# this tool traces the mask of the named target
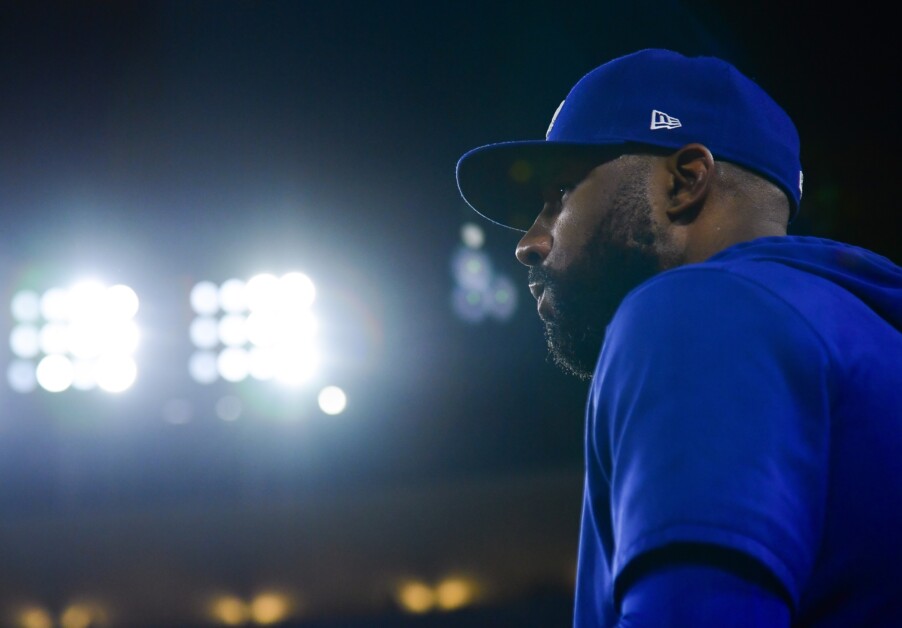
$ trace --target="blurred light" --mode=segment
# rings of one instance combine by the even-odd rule
[[[66,352],[68,344],[68,336],[67,327],[60,323],[49,323],[41,329],[39,336],[39,343],[41,351],[46,354],[62,354]]]
[[[73,363],[74,372],[73,377],[72,387],[81,390],[89,390],[93,388],[97,385],[97,374],[96,363],[91,360],[75,360]]]
[[[243,409],[241,401],[237,397],[231,396],[224,396],[218,400],[215,407],[217,416],[224,421],[234,421],[241,417]]]
[[[196,382],[203,384],[208,384],[218,380],[217,353],[210,351],[195,351],[189,359],[189,373]]]
[[[199,316],[192,321],[189,328],[189,334],[193,344],[197,347],[203,349],[212,349],[219,343],[219,330],[217,321],[215,318],[207,316]]]
[[[259,347],[268,347],[276,345],[283,346],[287,343],[296,345],[304,343],[315,336],[318,326],[317,320],[311,312],[258,312],[250,313],[247,319],[246,333],[250,342]]]
[[[77,284],[71,287],[68,292],[67,306],[65,314],[65,318],[72,320],[85,319],[95,319],[103,316],[106,304],[105,289],[101,284],[92,281]]]
[[[133,359],[128,356],[107,355],[100,358],[96,365],[97,383],[100,388],[111,393],[118,393],[130,388],[135,381],[137,374],[137,367]]]
[[[32,391],[36,388],[37,383],[34,365],[30,361],[20,360],[14,360],[9,365],[7,371],[7,380],[12,390],[19,393],[27,393]]]
[[[282,288],[286,305],[288,309],[293,310],[305,309],[311,307],[315,299],[316,293],[316,289],[312,280],[305,274],[298,272],[290,272],[281,277],[279,281]]]
[[[287,617],[289,609],[289,603],[286,596],[274,593],[266,593],[256,596],[251,603],[251,616],[256,623],[263,624],[273,624],[281,621]]]
[[[10,333],[10,346],[16,357],[37,359],[35,377],[38,384],[48,391],[59,392],[72,387],[79,390],[89,390],[99,385],[108,392],[121,392],[133,384],[137,376],[137,365],[128,355],[136,350],[141,335],[133,319],[139,308],[138,297],[130,287],[120,284],[108,288],[95,280],[76,283],[70,289],[50,288],[38,300],[37,293],[24,291],[14,295],[12,308],[16,316],[33,319],[31,324],[17,324]],[[16,367],[16,390],[27,391],[29,387],[23,373],[24,367],[19,363]],[[13,371],[7,371],[11,383]]]
[[[247,604],[238,598],[231,596],[223,596],[213,601],[210,608],[210,613],[214,619],[225,625],[229,625],[234,626],[243,624],[247,622],[250,616],[250,611]]]
[[[18,626],[21,628],[53,628],[53,620],[50,614],[44,609],[32,607],[24,609],[18,614]]]
[[[68,296],[66,291],[60,288],[51,288],[42,295],[40,305],[41,314],[45,320],[52,321],[62,320],[67,316],[68,308]]]
[[[111,287],[106,290],[105,297],[109,314],[112,318],[121,319],[130,319],[136,316],[139,309],[139,300],[135,291],[126,285],[118,284]]]
[[[257,274],[246,282],[235,278],[227,280],[220,286],[207,282],[198,283],[192,293],[192,306],[197,310],[198,294],[209,294],[213,288],[217,293],[217,308],[207,307],[192,323],[189,331],[194,346],[199,349],[208,349],[216,363],[214,370],[210,368],[210,356],[205,353],[194,353],[188,366],[195,380],[206,383],[222,378],[231,382],[239,382],[250,376],[258,380],[277,380],[291,386],[308,381],[319,366],[319,355],[314,342],[319,325],[310,308],[315,296],[315,286],[308,276],[299,272],[290,272],[280,277],[267,273]]]
[[[469,249],[478,249],[482,247],[485,241],[485,235],[483,229],[479,226],[471,222],[467,222],[461,227],[460,234],[463,242]]]
[[[255,379],[264,381],[274,378],[276,374],[277,359],[276,361],[277,352],[274,349],[261,347],[253,347],[250,352],[250,366],[249,371],[251,376]]]
[[[235,347],[245,345],[248,339],[247,324],[245,317],[237,314],[230,314],[221,318],[218,325],[218,338],[224,345]]]
[[[219,308],[219,292],[218,288],[213,282],[207,281],[203,281],[196,284],[192,289],[190,295],[190,300],[191,306],[195,313],[201,316],[210,316],[215,314]]]
[[[39,332],[37,327],[31,324],[19,324],[14,327],[10,335],[10,347],[14,354],[21,358],[31,358],[36,356],[40,350]]]
[[[178,425],[184,424],[190,421],[193,415],[194,410],[190,401],[183,399],[171,399],[164,404],[162,410],[163,420],[171,424]]]
[[[463,247],[458,250],[453,259],[452,264],[453,273],[458,285],[468,289],[483,290],[488,288],[492,275],[492,266],[488,256],[484,252],[468,249]]]
[[[455,313],[466,322],[475,323],[482,321],[487,316],[487,311],[484,293],[480,290],[457,286],[452,293],[452,306]]]
[[[23,322],[34,322],[40,315],[41,308],[39,295],[35,292],[30,290],[24,290],[16,293],[11,302],[11,312],[16,321]]]
[[[46,390],[50,392],[61,392],[69,388],[72,384],[74,377],[74,367],[71,361],[63,355],[50,355],[43,358],[39,363],[36,370],[36,377],[39,385]]]
[[[275,378],[280,382],[289,386],[299,385],[307,381],[312,377],[319,365],[319,358],[316,351],[311,347],[306,349],[282,351],[275,355]]]
[[[92,622],[96,619],[95,614],[92,609],[84,605],[73,604],[64,611],[60,618],[60,628],[88,628],[92,626]]]
[[[220,376],[227,381],[234,382],[238,382],[243,380],[249,375],[250,361],[248,352],[242,349],[236,348],[227,348],[220,353],[217,359],[217,369]]]
[[[228,313],[239,313],[245,310],[247,305],[246,286],[245,282],[239,279],[233,278],[225,281],[219,288],[219,303],[222,310]]]
[[[247,283],[247,308],[251,311],[273,311],[278,309],[280,299],[279,280],[274,276],[270,274],[260,274],[251,278]]]
[[[516,309],[517,305],[517,295],[515,287],[512,281],[504,275],[497,275],[489,289],[487,303],[487,307],[492,315],[501,320],[507,320],[512,316]]]
[[[507,276],[495,272],[487,254],[474,248],[459,247],[452,257],[452,273],[456,282],[451,297],[452,308],[459,318],[470,323],[480,323],[489,316],[502,321],[510,319],[517,307],[518,301],[515,286]],[[473,228],[480,229],[475,224]]]
[[[347,399],[343,390],[336,386],[327,386],[321,390],[318,396],[318,400],[319,406],[324,413],[331,415],[336,415],[342,413],[346,407]]]
[[[447,578],[438,585],[435,590],[436,601],[438,606],[444,610],[452,610],[460,608],[472,602],[475,594],[475,584],[468,580],[461,578]]]
[[[436,604],[435,594],[431,588],[421,582],[414,581],[403,583],[400,587],[397,596],[398,601],[404,610],[413,613],[421,614],[430,610]]]

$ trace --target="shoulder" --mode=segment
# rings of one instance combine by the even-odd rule
[[[702,263],[667,271],[643,283],[625,298],[609,326],[598,367],[609,374],[613,371],[629,372],[644,365],[657,372],[669,363],[672,369],[694,368],[711,373],[731,372],[737,375],[750,372],[749,366],[764,366],[795,370],[814,363],[826,364],[832,361],[829,351],[820,334],[786,294],[763,274],[760,279],[748,272],[738,272],[731,265]]]
[[[775,318],[782,325],[798,325],[805,327],[805,319],[798,310],[791,295],[787,294],[778,276],[787,270],[777,265],[776,269],[765,263],[746,262],[730,263],[711,263],[705,262],[681,267],[664,272],[648,280],[636,288],[624,299],[611,325],[620,327],[628,326],[631,320],[639,320],[644,324],[674,326],[690,323],[694,320],[705,320],[712,324],[710,331],[735,328],[753,318],[757,320]]]

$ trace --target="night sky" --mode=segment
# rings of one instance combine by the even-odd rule
[[[0,387],[0,606],[1,615],[27,599],[58,610],[79,594],[109,601],[126,625],[138,625],[135,608],[152,624],[190,622],[194,585],[251,593],[267,579],[307,591],[309,616],[325,621],[351,606],[373,614],[369,583],[409,570],[433,578],[452,563],[491,578],[525,573],[520,599],[529,586],[565,583],[576,539],[586,384],[564,376],[549,363],[523,269],[512,257],[517,234],[485,223],[485,252],[516,285],[519,308],[510,320],[466,324],[451,309],[452,261],[464,222],[480,220],[458,197],[453,166],[467,149],[494,141],[541,138],[558,103],[584,73],[612,58],[647,46],[723,56],[761,84],[793,117],[800,131],[806,188],[800,216],[790,231],[863,245],[900,262],[902,246],[894,189],[899,122],[897,39],[888,16],[813,3],[756,2],[727,10],[719,2],[646,0],[629,3],[589,2],[6,2],[0,9],[0,276],[6,301],[19,289],[43,290],[88,274],[131,285],[141,297],[139,377],[133,389],[116,396],[80,391],[19,393]],[[337,383],[349,393],[348,411],[336,418],[319,414],[310,391],[251,384],[200,386],[188,378],[188,292],[195,282],[301,269],[316,280],[328,354],[316,384]],[[269,535],[304,550],[293,566],[281,563],[277,544],[253,553],[245,543]],[[226,424],[213,411],[223,395],[241,400],[241,419]],[[316,578],[349,588],[318,604]],[[164,420],[175,403],[191,412],[178,426]],[[129,554],[147,530],[159,530],[144,553]],[[149,580],[183,583],[146,592],[138,590]],[[456,543],[433,543],[440,530],[458,534]],[[164,604],[172,613],[147,619]],[[346,515],[357,523],[334,527]]]

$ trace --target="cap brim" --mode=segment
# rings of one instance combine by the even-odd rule
[[[458,188],[465,201],[478,213],[493,223],[522,232],[528,230],[543,204],[541,186],[561,163],[598,154],[615,153],[623,143],[601,144],[585,144],[534,140],[490,144],[473,149],[463,155],[457,163],[456,172]]]

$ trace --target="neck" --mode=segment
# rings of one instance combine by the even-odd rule
[[[736,244],[763,237],[780,236],[786,236],[786,227],[774,221],[759,220],[749,224],[742,224],[737,221],[711,224],[707,225],[696,225],[700,229],[694,233],[690,233],[687,242],[685,258],[685,263],[695,263],[703,261],[717,253]]]

